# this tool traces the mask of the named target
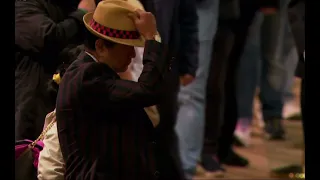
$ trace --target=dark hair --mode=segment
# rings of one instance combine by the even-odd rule
[[[88,30],[86,28],[85,33],[85,38],[84,43],[85,47],[86,47],[91,50],[95,50],[95,43],[98,39],[102,39],[94,35]],[[103,40],[106,47],[109,48],[110,48],[114,47],[116,43],[106,40]]]

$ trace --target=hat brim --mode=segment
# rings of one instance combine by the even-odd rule
[[[141,35],[139,39],[126,39],[110,37],[105,35],[101,34],[93,29],[90,25],[90,21],[92,20],[93,16],[93,12],[88,12],[90,13],[85,14],[83,18],[84,23],[86,27],[90,32],[99,37],[103,39],[111,41],[115,43],[117,43],[125,45],[139,47],[144,47],[145,45],[145,39]]]

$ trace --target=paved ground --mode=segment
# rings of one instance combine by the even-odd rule
[[[271,142],[264,139],[261,127],[263,124],[261,120],[260,109],[259,104],[256,97],[254,110],[256,119],[253,125],[253,130],[254,134],[251,146],[247,148],[235,148],[237,152],[250,160],[250,166],[246,168],[225,167],[227,171],[226,175],[223,179],[252,179],[256,180],[261,179],[269,179],[271,178],[269,174],[270,170],[277,167],[292,164],[302,164],[302,158],[304,155],[303,151],[304,147],[302,128],[301,121],[291,121],[285,120],[284,122],[285,128],[287,135],[286,141],[276,142]],[[300,80],[296,79],[293,88],[294,98],[284,109],[284,115],[288,116],[288,114],[293,113],[299,112],[300,100]],[[195,179],[199,179],[205,180],[205,179],[199,177]],[[291,110],[295,112],[287,112]]]
[[[255,136],[253,137],[251,146],[247,148],[235,148],[237,152],[250,160],[250,166],[247,168],[238,168],[227,166],[225,167],[227,171],[226,175],[223,179],[252,179],[256,180],[261,179],[271,179],[270,174],[269,176],[270,169],[291,164],[301,164],[303,155],[303,139],[301,123],[302,122],[298,121],[293,122],[285,121],[285,126],[287,133],[287,140],[280,142],[271,142],[264,139],[260,136]],[[197,176],[196,180],[209,180],[208,178],[206,179]],[[259,130],[256,129],[257,135]]]

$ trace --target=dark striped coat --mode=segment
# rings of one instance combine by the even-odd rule
[[[153,126],[143,108],[156,104],[158,101],[157,95],[160,91],[165,72],[169,70],[169,63],[163,58],[165,54],[160,44],[155,41],[148,41],[146,44],[143,63],[144,67],[142,74],[137,82],[123,80],[107,65],[95,62],[91,57],[84,53],[80,55],[76,61],[68,68],[60,84],[56,107],[57,123],[60,144],[63,156],[66,163],[66,169],[65,180],[71,180],[150,180],[160,178],[160,172],[157,171],[155,152],[156,144],[153,134]]]

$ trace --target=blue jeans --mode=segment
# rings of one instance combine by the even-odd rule
[[[237,93],[239,118],[252,118],[252,112],[253,102],[256,86],[260,84],[260,98],[262,105],[263,118],[266,120],[272,118],[282,118],[282,112],[284,101],[284,95],[290,89],[289,86],[292,82],[294,72],[297,61],[297,58],[291,58],[295,54],[290,53],[294,47],[294,43],[290,34],[285,7],[276,15],[265,16],[261,13],[257,13],[257,16],[251,27],[248,40],[239,66],[238,75]]]
[[[197,9],[199,20],[199,55],[198,53],[199,61],[199,66],[197,70],[196,77],[194,81],[185,87],[181,87],[178,98],[180,105],[177,117],[176,130],[179,140],[180,155],[184,170],[187,178],[191,178],[195,171],[197,163],[200,157],[203,145],[205,117],[205,105],[206,85],[211,58],[213,38],[217,27],[218,10],[219,2],[218,0],[205,0],[197,5]]]

